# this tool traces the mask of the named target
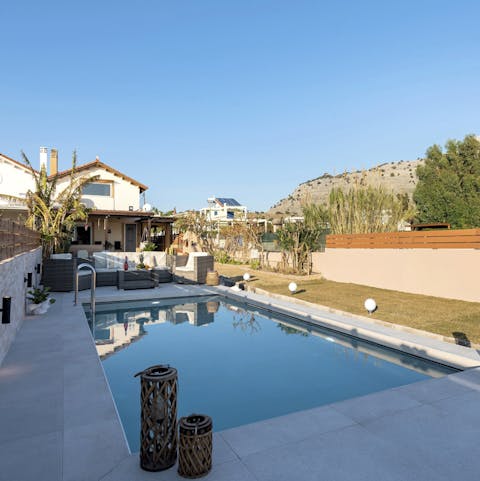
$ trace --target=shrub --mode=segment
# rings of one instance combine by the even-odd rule
[[[28,291],[29,296],[27,297],[35,304],[39,304],[45,301],[49,298],[50,292],[50,287],[42,287],[38,288],[33,288],[32,290]],[[50,299],[50,303],[54,303],[56,299]]]
[[[256,270],[260,269],[260,261],[257,259],[251,259],[249,263],[251,268]]]
[[[145,242],[145,244],[143,246],[142,251],[154,251],[156,249],[156,245],[152,242]]]

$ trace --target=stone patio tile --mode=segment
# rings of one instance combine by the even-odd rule
[[[475,424],[480,427],[480,391],[470,391],[472,392],[465,393],[454,398],[451,398],[438,401],[432,404],[436,408],[440,410],[443,414],[448,416],[453,421],[457,421],[460,423],[467,421],[471,424]]]
[[[62,339],[56,336],[53,340],[47,336],[43,339],[39,339],[36,335],[29,339],[24,339],[15,343],[15,349],[10,349],[10,350],[4,360],[4,365],[13,363],[22,364],[37,364],[43,361],[50,361],[54,360],[61,361],[62,351]]]
[[[87,341],[91,341],[92,337],[91,333],[87,325],[83,325],[86,321],[84,319],[80,320],[80,318],[78,322],[73,322],[69,323],[69,327],[68,331],[64,333],[63,338],[64,343],[68,346],[72,344],[77,344],[78,340]]]
[[[242,461],[254,475],[258,481],[316,481],[320,480],[337,481],[424,481],[428,480],[447,481],[448,477],[442,477],[429,468],[424,466],[419,459],[399,455],[396,451],[368,432],[364,427],[356,425],[341,430],[310,438],[298,443],[292,443],[278,448],[274,448],[245,457]]]
[[[3,399],[1,403],[0,418],[0,443],[27,437],[30,437],[59,431],[63,429],[63,400],[58,396],[53,396],[45,397],[39,396],[34,400],[27,398],[20,398],[13,400],[8,403]]]
[[[78,341],[80,342],[66,342],[64,345],[64,349],[63,353],[66,360],[69,359],[74,360],[81,356],[88,355],[94,356],[98,356],[96,350],[95,346],[90,336],[89,337]]]
[[[331,405],[332,408],[357,422],[361,424],[376,418],[389,415],[396,412],[420,406],[419,402],[400,392],[393,390],[389,390],[380,392],[339,402]]]
[[[178,467],[177,464],[168,470],[157,472],[149,472],[145,471],[140,468],[138,455],[131,455],[125,459],[115,468],[101,479],[101,481],[175,481],[187,479],[180,476],[177,471]],[[213,467],[209,474],[199,479],[207,481],[258,481],[239,460],[232,460]]]
[[[133,454],[128,456],[123,460],[109,472],[105,476],[101,477],[99,481],[159,481],[169,481],[178,479],[176,475],[176,466],[169,469],[169,470],[158,472],[149,472],[141,469],[139,463],[139,458],[138,454]]]
[[[72,368],[72,372],[74,371],[80,373],[77,375],[73,375],[70,370],[66,369],[63,374],[64,388],[65,395],[67,395],[71,392],[77,393],[82,390],[89,390],[104,389],[106,385],[106,381],[102,370],[97,368],[93,372],[85,371],[83,374],[77,370]],[[89,365],[87,360],[84,365]],[[90,392],[96,392],[95,390]]]
[[[208,475],[203,478],[207,481],[258,481],[255,477],[240,460],[236,460],[227,462],[214,466]],[[181,477],[177,473],[178,479],[186,479]]]
[[[107,474],[123,459],[129,455],[127,445],[123,435],[122,429],[118,421],[105,421],[64,430],[64,434],[63,481],[91,481],[99,479]]]
[[[38,481],[42,480],[55,481],[62,481],[62,436],[60,432],[54,432],[46,434],[18,439],[0,444],[0,481]]]
[[[30,362],[17,364],[7,363],[2,366],[0,378],[0,407],[5,403],[9,404],[18,400],[29,400],[34,403],[38,398],[49,399],[56,396],[63,398],[63,382],[61,368],[56,360],[52,361],[36,362]]]
[[[345,427],[354,424],[352,420],[328,406],[300,412],[230,429],[220,433],[238,456],[242,457],[275,446],[280,446],[293,441],[298,441],[316,434],[320,434]]]
[[[63,414],[63,419],[66,429],[89,425],[94,425],[103,421],[109,421],[116,422],[118,417],[114,402],[108,389],[104,387],[101,383],[97,383],[97,387],[95,389],[92,384],[88,389],[85,384],[78,386],[73,386],[65,392],[65,402]],[[96,393],[92,397],[92,392]]]
[[[480,390],[480,368],[473,368],[475,369],[470,369],[457,373],[451,375],[450,378],[459,384],[469,387],[474,390]]]
[[[437,379],[431,379],[395,388],[394,390],[421,403],[430,403],[444,399],[464,394],[472,391],[472,389],[465,383],[450,377],[451,376],[447,376]]]
[[[232,449],[222,436],[221,433],[213,433],[212,446],[213,446],[212,459],[213,464],[215,465],[234,460],[237,460],[238,458]]]
[[[63,375],[66,380],[76,381],[88,374],[89,378],[104,377],[104,372],[101,363],[98,358],[98,356],[95,357],[88,353],[85,354],[76,356],[75,358],[65,359],[64,364],[64,370]]]
[[[50,343],[51,347],[55,346],[62,337],[62,332],[52,327],[51,323],[41,322],[37,319],[26,319],[23,326],[18,333],[15,341],[19,343],[28,342],[34,342],[38,339],[47,343]]]
[[[471,397],[463,403],[459,397],[441,401],[432,405],[424,405],[418,408],[398,413],[391,416],[378,419],[366,425],[365,428],[381,440],[385,446],[390,446],[402,457],[419,460],[423,465],[437,473],[433,479],[443,476],[450,480],[459,479],[478,479],[478,468],[477,463],[472,463],[474,459],[480,459],[480,447],[478,442],[480,415],[478,411],[478,396],[476,400],[476,410],[471,395],[464,395]],[[457,416],[448,415],[441,410],[449,407],[457,412]]]

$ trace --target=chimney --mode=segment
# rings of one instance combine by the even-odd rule
[[[47,169],[47,164],[48,160],[47,155],[48,157],[47,148],[45,147],[40,147],[40,171],[43,168]]]
[[[58,150],[56,149],[51,149],[50,156],[50,175],[56,175],[58,172]]]

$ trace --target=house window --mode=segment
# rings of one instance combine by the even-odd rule
[[[82,187],[82,194],[86,195],[107,196],[111,196],[111,191],[112,185],[109,183],[91,182]]]
[[[87,224],[81,224],[83,225],[79,225],[75,226],[73,242],[71,243],[78,244],[87,244],[87,245],[91,244],[91,229],[89,225]]]

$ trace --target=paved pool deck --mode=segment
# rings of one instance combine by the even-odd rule
[[[232,481],[383,480],[435,480],[478,479],[480,471],[480,368],[473,367],[462,372],[385,391],[220,432],[214,434],[213,470],[203,479]],[[130,453],[81,305],[73,306],[73,294],[54,293],[57,301],[46,315],[27,317],[0,368],[0,481],[42,480],[95,481],[180,480],[175,468],[163,472],[151,473],[139,469],[138,455]],[[215,288],[165,284],[154,290],[122,291],[107,287],[97,289],[97,300],[188,296],[216,292]],[[320,321],[345,326],[351,325],[350,331],[360,335],[367,326],[360,320],[333,313],[313,312],[306,307],[289,305],[248,294],[251,303],[264,302],[301,313],[313,322]],[[412,333],[399,333],[378,325],[380,336],[399,338],[399,346],[438,355],[443,343],[436,339]],[[458,361],[464,354],[466,365],[480,365],[480,357],[476,351],[453,345],[444,345],[447,354]],[[88,301],[89,293],[82,292],[80,301]]]

